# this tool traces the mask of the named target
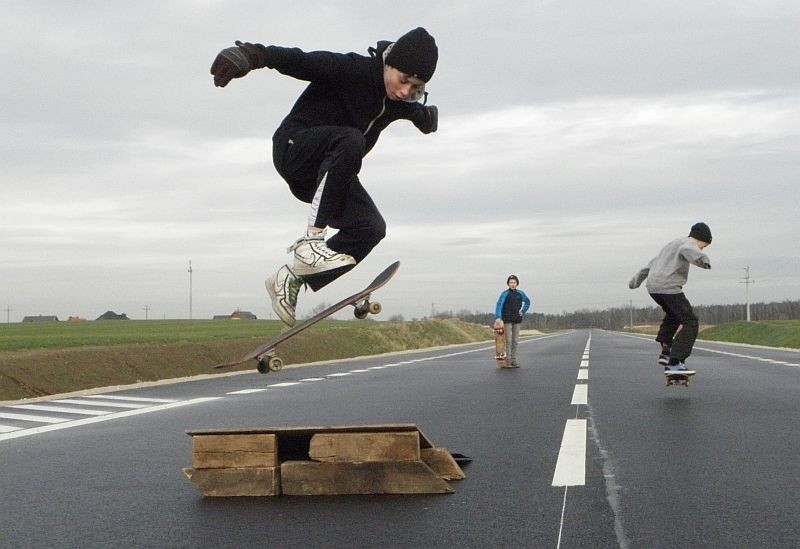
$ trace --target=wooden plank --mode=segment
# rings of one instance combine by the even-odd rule
[[[452,493],[453,489],[424,463],[420,461],[369,462],[329,463],[306,461],[287,461],[281,464],[281,475],[282,493],[286,495],[332,495],[355,494],[401,494]]]
[[[462,480],[466,478],[464,472],[447,449],[443,448],[426,448],[421,450],[421,459],[441,478],[445,480]]]
[[[227,496],[275,496],[281,494],[281,482],[280,467],[249,467],[247,468],[204,469],[183,468],[183,472],[203,495],[212,497]]]
[[[315,433],[310,440],[309,456],[313,461],[328,462],[385,461],[420,461],[420,441],[418,432],[334,433]]]
[[[215,434],[258,434],[269,433],[278,435],[279,440],[281,434],[296,435],[312,435],[316,433],[361,432],[418,432],[420,436],[420,446],[424,448],[433,447],[433,445],[415,424],[403,423],[399,424],[379,424],[357,425],[323,426],[279,427],[262,427],[219,429],[203,429],[187,430],[186,432],[189,436]]]
[[[277,449],[277,437],[273,434],[235,434],[212,434],[196,435],[192,437],[193,447],[193,467],[197,469],[209,468],[274,467],[279,465],[279,461]]]

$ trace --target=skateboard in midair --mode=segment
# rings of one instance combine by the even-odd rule
[[[676,386],[681,385],[688,388],[692,379],[696,372],[692,370],[687,370],[683,372],[666,370],[664,371],[666,386]]]
[[[355,318],[364,319],[370,314],[379,314],[382,308],[378,301],[370,301],[371,294],[386,284],[395,275],[401,263],[397,260],[383,271],[364,289],[344,299],[276,336],[251,351],[240,358],[214,366],[215,369],[235,366],[254,359],[257,361],[257,369],[259,373],[265,374],[271,371],[279,371],[283,366],[283,362],[276,352],[277,346],[315,324],[348,306],[353,306]]]
[[[495,334],[495,357],[498,367],[507,367],[506,340],[504,328],[494,328],[493,330]]]

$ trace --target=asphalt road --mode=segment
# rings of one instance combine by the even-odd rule
[[[689,364],[699,372],[690,388],[666,387],[656,360],[658,345],[646,338],[593,329],[528,339],[520,345],[520,369],[496,369],[490,343],[284,369],[280,373],[222,376],[175,384],[142,387],[0,407],[0,547],[592,547],[800,547],[800,442],[800,353],[698,342]],[[453,483],[454,495],[203,498],[180,470],[191,465],[190,429],[352,424],[415,423],[434,444],[471,457],[465,480]]]

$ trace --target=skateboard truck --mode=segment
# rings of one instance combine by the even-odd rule
[[[357,319],[362,320],[366,318],[370,314],[379,314],[383,308],[379,302],[369,302],[370,295],[367,295],[364,299],[354,304],[353,303],[354,311],[354,315]]]
[[[276,372],[281,370],[283,366],[283,360],[276,356],[276,351],[273,349],[257,357],[257,369],[259,373],[266,374],[271,371]]]

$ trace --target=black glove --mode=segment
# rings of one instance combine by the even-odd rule
[[[425,134],[431,133],[437,131],[438,127],[438,108],[433,105],[429,106],[423,106],[416,111],[411,120],[416,127]]]
[[[253,44],[236,41],[235,46],[223,49],[216,57],[211,67],[210,71],[214,78],[214,84],[218,87],[224,87],[234,78],[239,78],[244,76],[253,69],[265,67],[266,61],[263,51]]]

